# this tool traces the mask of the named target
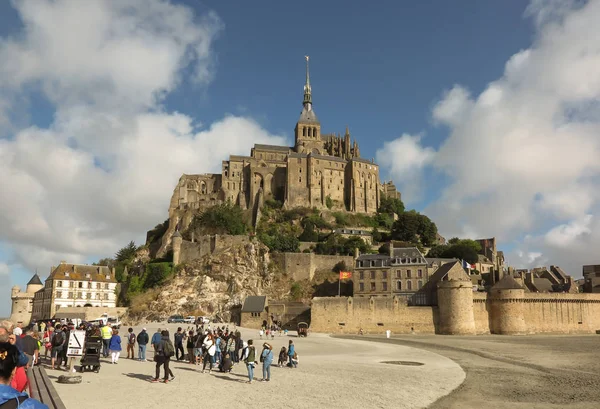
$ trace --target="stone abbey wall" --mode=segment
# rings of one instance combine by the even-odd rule
[[[205,235],[207,236],[202,236],[193,242],[185,240],[182,240],[180,250],[179,263],[195,260],[209,254],[227,249],[229,247],[234,247],[244,245],[250,243],[250,237],[246,235],[239,235],[235,236],[229,235]]]
[[[525,293],[521,290],[504,290],[499,294],[473,293],[470,305],[460,294],[455,301],[445,300],[443,295],[441,302],[454,302],[451,311],[440,311],[443,307],[409,307],[400,299],[387,297],[363,298],[330,297],[313,299],[311,313],[311,329],[316,332],[341,333],[357,333],[361,327],[365,333],[382,333],[389,329],[395,333],[409,333],[413,327],[415,333],[455,333],[500,334],[534,334],[539,333],[558,334],[593,333],[600,328],[600,294],[534,293]],[[474,329],[466,322],[472,310]]]
[[[317,270],[331,270],[338,262],[343,261],[348,266],[352,266],[354,262],[354,258],[350,256],[319,255],[312,253],[287,253],[277,253],[273,254],[273,259],[280,267],[284,271],[296,281],[307,279],[312,279]]]

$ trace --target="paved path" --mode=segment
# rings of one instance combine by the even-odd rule
[[[84,373],[84,383],[76,385],[55,384],[57,390],[68,409],[145,408],[174,408],[183,409],[216,404],[229,409],[274,407],[283,408],[424,408],[460,385],[465,377],[464,371],[451,360],[435,353],[404,346],[373,343],[365,341],[335,339],[325,335],[313,334],[306,338],[297,338],[291,333],[289,337],[277,337],[272,342],[275,353],[291,339],[296,343],[300,364],[297,369],[272,367],[272,381],[268,383],[255,382],[246,385],[247,371],[243,364],[237,365],[231,374],[211,373],[201,374],[196,366],[182,363],[171,363],[176,380],[168,384],[149,382],[154,372],[155,364],[122,359],[115,366],[104,362],[99,374]],[[259,350],[262,343],[258,338],[258,331],[241,329],[243,339],[254,338]],[[421,366],[400,366],[380,363],[387,361],[415,361],[425,364]],[[262,378],[262,367],[260,363],[254,373],[256,378]],[[151,336],[158,325],[150,323],[147,327]],[[51,378],[57,378],[60,372],[48,371]],[[168,325],[172,334],[177,325]]]

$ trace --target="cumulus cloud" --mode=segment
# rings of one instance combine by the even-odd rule
[[[430,161],[436,170],[446,174],[451,182],[436,201],[424,210],[438,223],[441,232],[449,236],[496,237],[504,244],[514,246],[518,249],[511,253],[511,260],[529,266],[544,260],[562,265],[574,274],[579,274],[584,253],[591,255],[600,244],[600,238],[593,234],[598,212],[598,177],[600,173],[600,114],[600,44],[597,40],[600,36],[600,0],[564,2],[533,0],[526,12],[535,22],[537,30],[531,47],[516,52],[507,62],[503,76],[490,82],[479,95],[473,95],[463,86],[457,85],[443,94],[432,110],[432,122],[447,126],[450,134]],[[418,146],[412,149],[416,152],[427,148]],[[523,238],[530,232],[536,233],[528,239]],[[595,260],[587,256],[588,263]]]
[[[423,147],[420,142],[423,135],[417,135],[403,134],[398,138],[390,142],[384,143],[383,149],[378,149],[376,153],[377,161],[382,168],[386,168],[391,175],[398,181],[403,194],[411,200],[415,200],[421,192],[420,186],[422,169],[430,164],[436,152],[431,147]]]
[[[169,111],[161,104],[165,95],[185,82],[190,86],[202,87],[214,77],[214,40],[224,26],[216,14],[195,15],[190,8],[161,0],[89,0],[84,8],[77,2],[66,0],[26,0],[14,3],[25,28],[19,35],[0,39],[0,119],[16,127],[11,114],[17,101],[33,89],[47,99],[55,111],[52,123],[46,129],[34,126],[18,127],[6,139],[0,139],[0,241],[8,245],[14,256],[12,262],[46,271],[60,260],[82,262],[92,255],[110,255],[131,239],[143,239],[145,231],[166,219],[170,195],[182,173],[200,173],[220,170],[220,161],[230,153],[246,155],[253,143],[284,143],[283,137],[271,135],[251,118],[229,116],[199,129],[200,118]]]

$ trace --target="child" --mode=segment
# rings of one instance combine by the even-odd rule
[[[278,367],[281,367],[285,365],[287,358],[287,352],[286,347],[282,347],[279,354],[278,363]]]
[[[296,352],[294,352],[294,354],[292,358],[292,362],[294,366],[294,368],[296,368],[298,364],[299,361],[298,356]]]

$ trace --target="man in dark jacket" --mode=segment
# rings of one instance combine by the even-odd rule
[[[169,337],[169,332],[164,329],[161,333],[161,341],[157,344],[155,352],[156,371],[156,375],[152,382],[158,382],[160,375],[160,367],[164,365],[164,383],[169,383],[169,374],[172,382],[175,378],[175,377],[169,367],[170,360],[171,356],[170,350],[173,354],[175,349]]]
[[[179,327],[174,335],[176,355],[176,361],[183,360],[185,356],[184,345],[183,347],[183,342],[186,337],[181,327]]]
[[[143,362],[147,362],[146,355],[146,348],[149,341],[149,336],[146,331],[146,328],[143,328],[141,332],[137,335],[138,351],[138,360]]]

